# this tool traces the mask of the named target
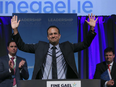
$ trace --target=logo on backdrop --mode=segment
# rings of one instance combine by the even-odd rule
[[[93,5],[92,1],[88,0],[89,1],[81,0],[61,0],[63,1],[59,0],[55,1],[47,0],[43,1],[45,0],[27,0],[23,1],[17,0],[19,1],[15,0],[0,0],[0,16],[4,15],[11,16],[12,16],[12,13],[79,13],[77,14],[81,13],[85,14],[92,13],[93,9]]]

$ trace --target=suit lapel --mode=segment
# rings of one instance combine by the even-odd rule
[[[63,55],[66,62],[68,62],[65,55],[66,55],[66,52],[64,48],[63,50],[63,45],[59,44],[60,48],[61,51]]]
[[[71,59],[68,55],[68,50],[64,48],[62,44],[59,44],[60,48],[65,60],[70,66],[70,67],[74,68],[71,66],[76,66],[72,64],[71,64],[73,59]],[[71,55],[71,57],[72,57],[72,56]],[[74,61],[75,61],[75,60],[74,59]],[[75,64],[75,63],[74,62],[74,64]]]
[[[40,57],[38,61],[37,59],[36,61],[38,64],[38,66],[41,65],[41,67],[36,69],[37,72],[35,73],[37,73],[40,68],[41,70],[41,68],[43,64],[44,63],[45,63],[47,55],[48,50],[49,48],[49,44],[45,44],[47,45],[44,45],[44,49],[42,48],[41,47],[42,51],[41,49],[42,53],[41,51],[42,54],[38,53],[39,54],[35,55]],[[38,50],[38,52],[39,52],[39,51]],[[41,61],[41,62],[40,63],[40,61]]]
[[[47,52],[49,48],[49,44],[46,44],[45,47],[45,49],[43,53],[44,53],[44,58],[46,58]]]
[[[15,74],[17,73],[19,66],[20,61],[17,55],[16,57],[16,63]]]
[[[64,49],[62,44],[58,45],[60,46],[60,48],[65,60],[73,70],[75,68],[72,66],[76,66],[72,64],[76,64],[74,63],[76,62],[72,63],[73,61],[72,62],[73,58],[72,60],[68,55],[68,51],[65,49]]]
[[[49,44],[44,45],[44,47],[46,49],[42,50],[43,51],[42,54],[40,55],[41,57],[40,57],[39,61],[38,60],[36,61],[39,64],[38,66],[41,65],[39,68],[34,69],[35,70],[35,78],[36,78],[36,76],[39,70],[41,71],[39,72],[39,78],[41,78],[42,79],[43,74],[41,70],[42,70],[43,67],[42,67],[43,63],[45,63],[47,57],[47,53],[49,48]],[[38,62],[37,61],[38,61]],[[41,61],[41,62],[40,62]],[[33,74],[34,75],[34,74]],[[33,77],[34,77],[34,76]]]
[[[104,63],[104,67],[105,71],[109,68],[108,67],[105,61]]]
[[[63,47],[60,43],[59,46],[63,55],[63,56],[67,55],[64,53],[67,51],[64,51]],[[66,57],[64,57],[64,58],[65,58]]]
[[[6,59],[8,68],[9,70],[9,61],[10,59],[8,55],[7,54]]]
[[[62,53],[66,62],[75,73],[78,77],[78,75],[77,70],[75,65],[75,61],[74,58],[71,57],[74,57],[69,55],[69,50],[65,49],[61,43],[60,45],[59,45]],[[69,72],[70,72],[70,71],[69,70]]]
[[[116,68],[115,70],[116,67],[116,63],[114,62],[112,67],[111,74],[112,78],[115,73]]]

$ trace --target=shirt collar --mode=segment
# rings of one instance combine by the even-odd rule
[[[59,44],[58,44],[55,46],[57,50],[59,48]],[[50,50],[53,46],[52,44],[48,45],[50,46]]]
[[[113,60],[109,65],[111,66],[113,65]],[[108,65],[107,63],[106,64]]]
[[[11,60],[12,57],[16,58],[16,56],[11,56],[9,53],[8,55]]]

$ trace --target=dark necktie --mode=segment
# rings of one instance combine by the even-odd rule
[[[13,75],[15,75],[15,69],[14,65],[15,65],[14,61],[14,57],[12,57],[11,60],[12,60],[14,72]],[[13,86],[16,85],[16,78],[14,78],[13,81]]]
[[[110,64],[108,64],[108,68],[109,72],[111,72],[110,69]]]
[[[57,79],[57,69],[56,56],[56,52],[55,51],[56,47],[53,46],[52,49],[53,49],[52,52],[52,79]]]

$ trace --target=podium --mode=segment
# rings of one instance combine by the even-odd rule
[[[100,87],[100,80],[98,79],[84,79],[78,80],[80,79],[77,80],[73,79],[75,80],[70,79],[72,80],[19,80],[19,86],[17,87]],[[75,81],[80,83],[81,85],[82,86],[78,86],[72,85],[74,86],[69,85],[69,81],[70,82],[74,82],[75,84]],[[68,84],[67,84],[60,86],[57,84],[57,82],[68,82]],[[46,85],[49,83],[47,82],[51,82],[52,83],[53,82],[54,83],[55,81],[57,85],[52,86],[54,85],[50,86]]]

